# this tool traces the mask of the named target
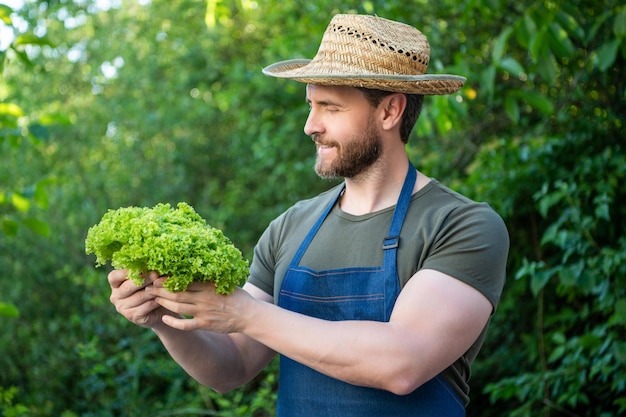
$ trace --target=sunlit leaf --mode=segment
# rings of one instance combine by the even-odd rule
[[[0,302],[0,317],[5,317],[14,318],[19,317],[19,311],[15,305],[3,302]]]
[[[0,4],[0,20],[4,22],[4,23],[8,25],[12,25],[12,20],[10,16],[13,12],[12,8],[6,5]]]
[[[30,45],[49,46],[54,47],[55,45],[46,37],[39,37],[30,33],[26,33],[28,34],[23,34],[17,37],[14,43],[15,46]]]
[[[31,33],[25,33],[25,34],[18,36],[13,43],[15,46],[28,45],[50,46],[55,47],[54,43],[49,39],[45,36],[38,36]]]
[[[0,115],[6,115],[11,116],[16,118],[21,117],[25,114],[24,113],[22,109],[17,105],[13,103],[0,103]]]
[[[71,125],[72,123],[70,116],[66,114],[62,113],[50,113],[39,116],[39,123],[44,126],[57,125]]]
[[[20,194],[14,192],[11,196],[11,202],[14,207],[19,211],[23,212],[27,212],[29,210],[30,206],[30,200],[26,198]]]

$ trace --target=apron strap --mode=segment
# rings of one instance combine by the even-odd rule
[[[293,267],[299,265],[301,259],[324,221],[342,194],[345,188],[345,183],[338,193],[333,199],[316,222],[309,231],[300,246],[298,250],[292,259],[290,267]]]
[[[396,249],[399,245],[399,237],[409,205],[413,189],[415,185],[417,174],[413,165],[409,161],[409,167],[394,213],[390,226],[387,237],[384,238],[382,248],[384,250]]]

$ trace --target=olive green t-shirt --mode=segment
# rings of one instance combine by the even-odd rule
[[[465,282],[480,291],[492,304],[495,312],[505,281],[505,268],[509,245],[508,233],[500,216],[486,204],[474,202],[433,180],[412,196],[400,236],[397,260],[399,279],[402,287],[419,269],[433,269]],[[345,213],[335,204],[301,260],[300,265],[316,270],[322,270],[381,265],[383,260],[382,243],[387,234],[395,206],[364,215],[356,216]],[[262,235],[255,249],[248,281],[273,296],[276,304],[283,277],[302,241],[313,225],[341,189],[340,185],[316,197],[297,203],[273,221]],[[463,401],[467,404],[469,388],[467,384],[470,366],[482,344],[485,331],[467,353],[444,372],[444,376],[453,386]]]

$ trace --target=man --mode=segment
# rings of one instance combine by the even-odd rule
[[[331,19],[315,59],[280,62],[264,69],[264,74],[306,82],[306,99],[311,108],[304,129],[317,146],[316,172],[322,177],[344,177],[344,183],[312,199],[297,203],[270,224],[257,244],[248,282],[230,296],[216,295],[211,284],[193,283],[186,292],[170,293],[161,287],[166,278],[150,273],[141,289],[126,279],[126,271],[113,271],[109,276],[111,299],[118,311],[134,323],[152,328],[174,359],[194,378],[220,392],[242,385],[260,372],[277,353],[281,355],[277,416],[463,416],[469,399],[467,383],[471,364],[480,348],[490,316],[495,310],[503,287],[509,240],[501,218],[485,204],[476,203],[448,189],[415,169],[409,162],[404,146],[420,111],[423,95],[453,93],[462,87],[465,78],[449,75],[425,75],[430,53],[427,38],[411,26],[372,16],[338,15]]]

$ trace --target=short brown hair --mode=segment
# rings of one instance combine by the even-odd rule
[[[408,143],[410,134],[421,112],[423,101],[423,95],[405,93],[407,100],[407,104],[402,117],[400,131],[402,143]],[[377,107],[384,98],[391,94],[395,94],[395,93],[387,91],[364,88],[357,88],[362,91],[368,101],[372,106]]]

